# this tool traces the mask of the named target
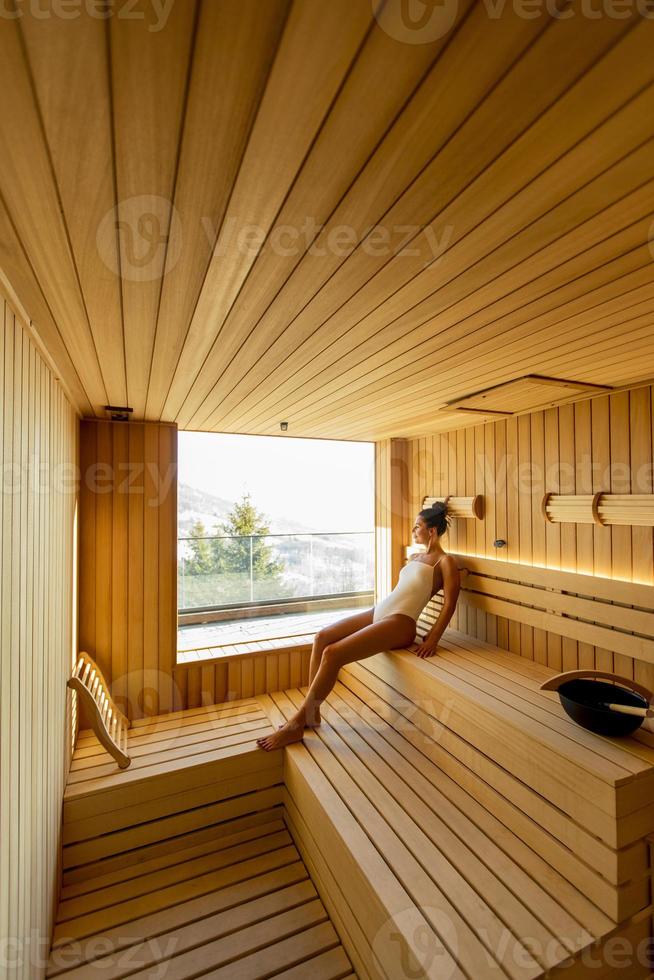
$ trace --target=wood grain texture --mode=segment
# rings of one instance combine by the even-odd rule
[[[39,976],[38,943],[47,945],[53,924],[61,862],[60,835],[61,805],[76,729],[76,696],[65,686],[75,661],[74,638],[74,527],[77,496],[76,467],[79,419],[30,338],[29,330],[0,293],[0,461],[3,476],[0,509],[0,932],[13,951],[1,968],[8,980]]]
[[[552,524],[542,514],[544,493],[579,494],[590,500],[597,491],[634,495],[650,493],[653,467],[652,430],[652,387],[648,385],[530,414],[514,420],[490,422],[476,430],[466,428],[450,439],[456,469],[463,453],[475,453],[478,479],[474,490],[484,494],[486,533],[460,545],[459,525],[471,526],[478,522],[457,520],[457,536],[450,532],[443,545],[447,550],[542,567],[649,585],[653,584],[654,529],[649,526],[579,524],[570,521]],[[592,667],[613,670],[654,687],[654,667],[646,659],[632,658],[595,646],[581,638],[560,637],[526,622],[510,624],[504,616],[478,608],[474,617],[468,608],[464,625],[459,612],[458,628],[480,639],[491,639],[506,649],[559,670]],[[440,458],[443,435],[436,434],[408,442],[414,464],[409,466],[410,479],[408,497],[415,510],[415,501],[440,489],[428,482],[430,469],[417,464],[425,452],[430,460]],[[508,541],[504,548],[493,547],[496,537]],[[410,524],[405,524],[404,541],[410,543]],[[552,589],[557,587],[557,576],[552,574]]]
[[[173,671],[176,656],[177,604],[177,431],[174,425],[82,421],[80,443],[82,482],[80,504],[80,646],[95,659],[110,685],[112,695],[129,720],[174,710]]]
[[[527,17],[514,4],[496,8],[460,1],[446,33],[405,44],[367,0],[338,0],[318,6],[310,0],[192,0],[162,8],[135,0],[128,16],[97,17],[83,4],[72,19],[50,1],[7,22],[0,41],[0,136],[0,263],[35,322],[81,412],[101,417],[104,403],[131,404],[138,420],[177,422],[180,428],[277,435],[279,418],[288,419],[290,435],[384,441],[477,426],[489,419],[447,404],[531,373],[617,388],[652,380],[654,271],[650,250],[654,154],[654,24],[632,4],[620,17],[586,17],[580,0],[561,18],[545,3]],[[505,406],[520,413],[534,403],[532,385],[518,383]],[[467,459],[456,468],[460,496],[471,476]],[[623,425],[617,401],[608,428]]]

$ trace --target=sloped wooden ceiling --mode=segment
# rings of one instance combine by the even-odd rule
[[[130,405],[136,418],[175,420],[183,428],[276,435],[281,419],[289,421],[288,435],[372,439],[453,428],[445,403],[529,373],[617,387],[654,376],[654,21],[640,14],[646,5],[580,0],[555,11],[554,4],[391,1],[375,13],[370,0],[142,0],[109,4],[5,2],[0,23],[0,264],[83,413],[103,415],[104,404]],[[457,425],[479,422],[458,414]]]

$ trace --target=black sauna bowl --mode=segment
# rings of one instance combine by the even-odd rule
[[[608,672],[595,669],[578,669],[554,675],[539,686],[541,690],[556,691],[567,714],[578,724],[591,731],[604,736],[628,736],[642,725],[645,714],[635,715],[613,710],[603,705],[610,703],[646,710],[649,718],[653,714],[651,706],[654,695],[639,682]]]

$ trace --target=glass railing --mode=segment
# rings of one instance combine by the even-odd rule
[[[350,532],[188,537],[178,538],[178,604],[180,613],[303,598],[350,596],[374,591],[374,532]]]

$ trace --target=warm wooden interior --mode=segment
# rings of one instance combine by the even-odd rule
[[[542,498],[546,492],[565,494],[593,493],[601,490],[621,494],[653,494],[653,415],[652,386],[647,385],[625,392],[599,396],[576,403],[440,435],[434,435],[402,444],[410,491],[407,523],[426,495],[441,493],[484,494],[485,521],[456,521],[449,534],[448,549],[502,563],[533,565],[652,587],[654,583],[654,530],[651,526],[550,523],[542,515]],[[594,643],[562,635],[479,608],[461,604],[456,614],[459,629],[559,670],[595,666],[629,676],[654,689],[654,663],[650,656],[630,656]],[[630,600],[628,587],[623,585],[619,603],[652,609],[647,589]],[[493,547],[497,539],[505,540],[505,547]],[[559,577],[552,575],[551,584],[555,589]],[[592,621],[592,612],[582,617]],[[634,623],[630,630],[641,633]],[[407,542],[410,524],[405,531]]]
[[[135,5],[142,17],[40,17],[31,11],[3,24],[0,88],[12,94],[3,110],[9,138],[0,159],[0,213],[5,271],[50,346],[79,411],[101,416],[104,404],[131,405],[137,417],[226,432],[279,433],[279,419],[288,419],[292,435],[376,439],[444,430],[475,421],[446,404],[490,386],[531,374],[614,387],[652,378],[651,253],[654,75],[651,22],[630,5],[617,17],[586,18],[577,2],[570,17],[554,18],[546,4],[530,18],[510,7],[491,18],[483,4],[459,3],[451,31],[426,43],[401,43],[375,18],[370,0],[335,0],[328,4],[279,0],[189,1],[172,5],[163,28],[146,2]],[[143,214],[151,225],[138,236]]]
[[[80,425],[80,607],[79,627],[81,648],[90,652],[111,684],[112,693],[122,711],[131,719],[172,710],[174,704],[173,673],[176,661],[177,633],[177,433],[174,426],[87,420]]]
[[[0,937],[15,937],[16,946],[3,947],[3,957],[23,959],[22,938],[31,934],[49,937],[52,928],[61,863],[61,801],[74,746],[76,714],[66,684],[76,659],[77,632],[74,602],[76,492],[75,487],[78,429],[75,413],[35,345],[20,309],[0,295],[0,452],[3,485],[0,500],[0,559],[2,571],[0,597]]]
[[[597,667],[654,690],[654,22],[645,4],[569,2],[513,4],[284,0],[120,0],[108,5],[8,0],[0,14],[0,459],[0,975],[8,980],[152,976],[299,980],[513,980],[654,977],[654,727],[649,718],[628,738],[601,737],[573,722],[545,681],[564,670]],[[294,745],[265,754],[255,742],[296,710],[307,690],[312,633],[177,658],[177,432],[192,430],[283,436],[289,436],[375,441],[375,603],[394,590],[425,500],[451,500],[451,528],[442,542],[464,574],[456,613],[433,659],[419,660],[412,649],[387,650],[343,668],[323,708],[323,724]],[[67,685],[83,650],[99,666],[107,688],[94,702]],[[110,755],[88,726],[114,706],[127,720]],[[428,630],[441,610],[434,598],[419,624]],[[629,960],[618,970],[611,957],[617,944]]]

